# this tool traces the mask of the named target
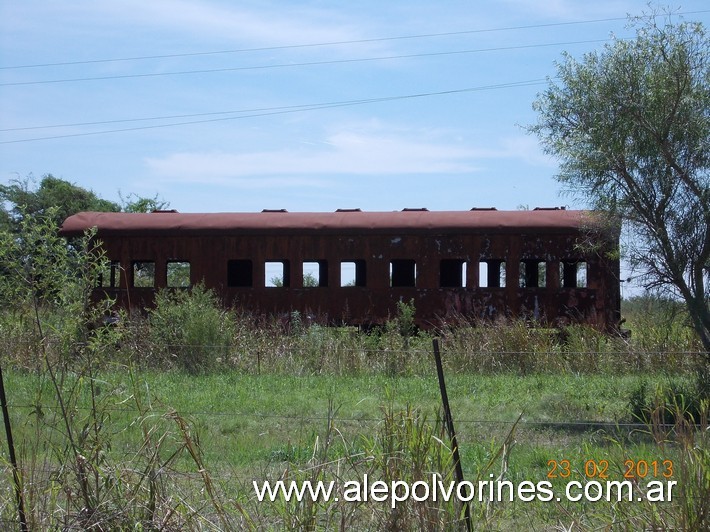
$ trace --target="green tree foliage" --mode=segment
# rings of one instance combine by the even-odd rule
[[[149,213],[155,211],[164,210],[168,208],[170,203],[160,199],[158,195],[150,198],[146,197],[142,197],[135,194],[129,194],[125,197],[119,193],[119,195],[121,202],[121,211],[131,213]]]
[[[69,216],[81,211],[120,212],[120,206],[116,203],[99,198],[94,192],[83,188],[62,179],[46,174],[35,189],[32,178],[11,181],[9,185],[0,185],[0,201],[7,202],[11,207],[8,217],[12,220],[12,224],[16,230],[20,222],[25,216],[38,217],[50,217],[57,227]]]
[[[319,285],[319,281],[314,274],[310,272],[305,272],[303,278],[303,286],[304,288],[313,287],[318,287]]]
[[[308,288],[319,287],[319,280],[313,273],[309,272],[305,272],[303,276],[303,287]],[[283,280],[283,276],[273,276],[270,280],[271,286],[280,288],[284,286]]]
[[[4,205],[0,204],[0,231],[10,231],[12,221],[10,215],[7,211]]]
[[[43,307],[56,303],[55,299],[77,283],[67,283],[66,275],[75,281],[83,276],[81,261],[87,263],[85,253],[89,240],[82,238],[74,240],[69,247],[58,235],[58,229],[67,217],[81,211],[118,212],[123,208],[129,212],[144,212],[157,208],[163,208],[168,204],[157,198],[143,198],[130,194],[122,205],[100,198],[93,192],[48,174],[41,179],[38,186],[32,178],[12,180],[8,185],[0,185],[0,294],[3,306],[23,305],[39,297],[37,303]],[[97,248],[94,254],[99,260],[103,257]],[[97,241],[90,244],[96,247]]]
[[[100,305],[90,305],[89,300],[105,262],[105,258],[92,235],[88,234],[78,239],[74,247],[67,246],[65,240],[58,235],[56,209],[49,208],[44,216],[23,214],[18,224],[18,232],[0,231],[0,311],[10,311],[17,316],[24,316],[34,321],[41,336],[56,334],[71,341],[84,340],[90,326],[102,316],[110,302]]]
[[[14,180],[6,185],[0,186],[0,211],[0,230],[11,228],[17,232],[19,222],[27,215],[34,217],[47,217],[51,211],[53,217],[52,221],[58,226],[69,216],[82,211],[115,212],[145,213],[168,208],[170,203],[158,197],[144,197],[131,193],[124,197],[119,193],[120,202],[118,203],[100,198],[95,192],[49,174],[45,174],[38,185],[32,177]],[[9,212],[5,206],[9,206]]]
[[[602,50],[587,54],[579,61],[567,54],[558,66],[557,78],[533,105],[539,114],[538,123],[528,128],[539,136],[547,152],[560,159],[559,179],[567,189],[595,207],[621,217],[631,238],[626,251],[630,262],[649,288],[683,297],[692,322],[706,349],[710,354],[710,309],[708,305],[710,277],[710,43],[704,27],[699,23],[672,23],[669,17],[649,17],[631,21],[637,32],[636,38],[628,40],[615,39]]]

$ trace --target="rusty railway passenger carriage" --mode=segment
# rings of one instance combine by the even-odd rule
[[[151,213],[114,213],[82,212],[66,219],[61,233],[71,237],[94,227],[111,266],[94,296],[112,298],[124,308],[150,306],[158,288],[185,288],[199,282],[216,291],[226,304],[261,314],[286,314],[297,311],[328,323],[367,325],[382,323],[395,314],[398,301],[414,302],[417,322],[422,328],[461,318],[472,320],[521,316],[548,325],[585,322],[601,329],[612,330],[618,325],[620,309],[619,264],[613,252],[618,246],[619,231],[590,212],[558,208],[527,211],[498,211],[494,209],[431,212],[423,208],[391,212],[362,212],[358,208],[325,213],[266,211],[255,213],[179,213],[171,210]]]

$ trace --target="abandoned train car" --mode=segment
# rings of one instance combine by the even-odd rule
[[[522,316],[545,324],[586,323],[610,331],[618,325],[620,310],[619,263],[612,252],[618,248],[619,231],[590,211],[578,211],[557,208],[526,211],[499,211],[492,209],[432,212],[422,208],[392,212],[363,212],[358,209],[343,209],[327,213],[268,211],[253,213],[179,213],[173,210],[148,213],[115,213],[81,212],[66,219],[60,233],[73,237],[93,227],[111,265],[94,297],[111,297],[123,308],[150,306],[156,290],[166,288],[183,289],[200,282],[215,291],[227,305],[242,307],[254,313],[283,315],[297,311],[326,322],[360,325],[381,323],[396,313],[398,301],[414,303],[417,324],[425,328],[460,318],[472,320]]]

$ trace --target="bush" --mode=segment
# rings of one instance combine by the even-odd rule
[[[226,356],[233,342],[235,327],[232,319],[212,290],[207,289],[202,285],[196,285],[190,290],[160,290],[156,296],[156,306],[150,313],[150,335],[157,352],[179,367],[193,373],[204,371],[214,366],[218,358]]]

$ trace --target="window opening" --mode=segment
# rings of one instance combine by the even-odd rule
[[[265,280],[266,278],[265,287],[290,287],[290,269],[288,260],[284,260],[282,261],[273,261],[265,262]]]
[[[460,259],[443,259],[440,263],[440,287],[466,287],[466,264],[464,260]]]
[[[186,288],[191,286],[191,269],[190,262],[186,261],[167,261],[167,286],[173,288]]]
[[[483,288],[487,288],[489,286],[488,281],[488,263],[484,261],[479,261],[479,287]]]
[[[355,260],[353,261],[342,261],[340,271],[340,287],[366,287],[366,260]]]
[[[414,287],[416,284],[416,262],[412,259],[395,259],[390,262],[390,287]]]
[[[487,259],[479,262],[479,287],[484,288],[494,288],[505,287],[506,283],[506,272],[505,261],[498,259]]]
[[[155,287],[155,263],[152,261],[137,261],[133,263],[133,287],[144,288],[151,288]]]
[[[586,262],[582,261],[577,264],[576,286],[580,288],[586,288],[588,285],[588,266]]]
[[[245,259],[236,259],[227,261],[227,283],[228,287],[253,287],[253,274],[252,261]]]
[[[327,261],[323,260],[318,261],[308,261],[303,263],[303,288],[314,287],[328,287],[328,276]]]
[[[588,269],[586,261],[566,260],[560,263],[560,275],[562,283],[562,287],[567,288],[587,288],[587,271]]]
[[[520,262],[520,281],[519,286],[523,288],[529,288],[546,287],[546,262],[539,259],[527,259]]]
[[[120,261],[111,261],[103,267],[99,279],[99,286],[103,288],[118,288],[120,285],[120,273],[121,269],[120,265]]]

